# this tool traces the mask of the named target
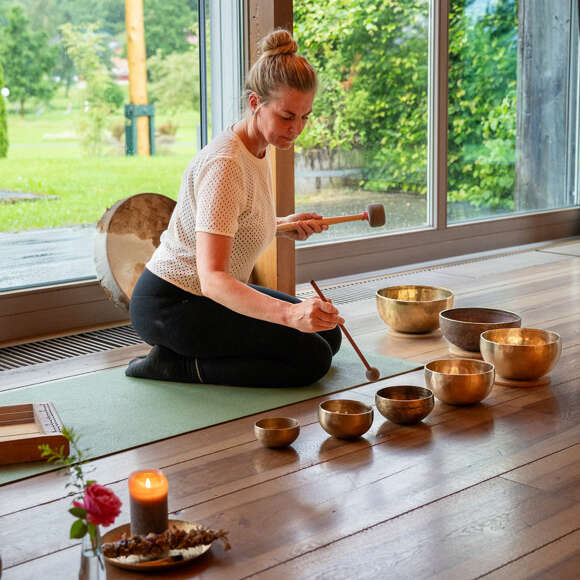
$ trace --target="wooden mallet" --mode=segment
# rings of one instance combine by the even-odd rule
[[[341,324],[339,324],[340,329],[351,344],[354,349],[366,368],[366,378],[371,382],[377,381],[380,377],[380,373],[378,369],[370,366],[368,362],[345,327]],[[328,302],[328,299],[323,294],[314,280],[311,280],[310,282],[317,294],[323,301]]]
[[[368,221],[371,227],[379,227],[384,225],[386,221],[385,210],[383,205],[379,203],[372,203],[367,205],[366,211],[359,214],[332,217],[315,220],[305,220],[305,221],[317,223],[321,225],[330,225],[340,223],[355,221]],[[278,231],[288,231],[296,229],[296,221],[279,225],[278,227]]]

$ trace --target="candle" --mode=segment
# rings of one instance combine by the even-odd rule
[[[129,487],[130,505],[131,534],[142,535],[152,532],[163,533],[168,527],[168,506],[167,502],[168,484],[167,477],[159,470],[149,469],[134,472],[130,475],[128,483]]]

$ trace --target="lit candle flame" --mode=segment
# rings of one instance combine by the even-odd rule
[[[151,488],[151,483],[149,478],[147,478],[145,483],[145,487],[147,488]]]

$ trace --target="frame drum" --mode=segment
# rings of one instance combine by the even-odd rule
[[[128,311],[133,289],[146,264],[159,244],[161,234],[166,230],[175,205],[175,201],[163,195],[152,193],[141,193],[119,201],[106,211],[98,223],[95,237],[94,254],[97,276],[107,296],[121,309]]]

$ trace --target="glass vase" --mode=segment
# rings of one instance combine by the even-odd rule
[[[79,572],[78,576],[79,580],[106,580],[107,576],[102,548],[100,532],[98,526],[94,538],[87,533],[82,539],[81,559]]]

